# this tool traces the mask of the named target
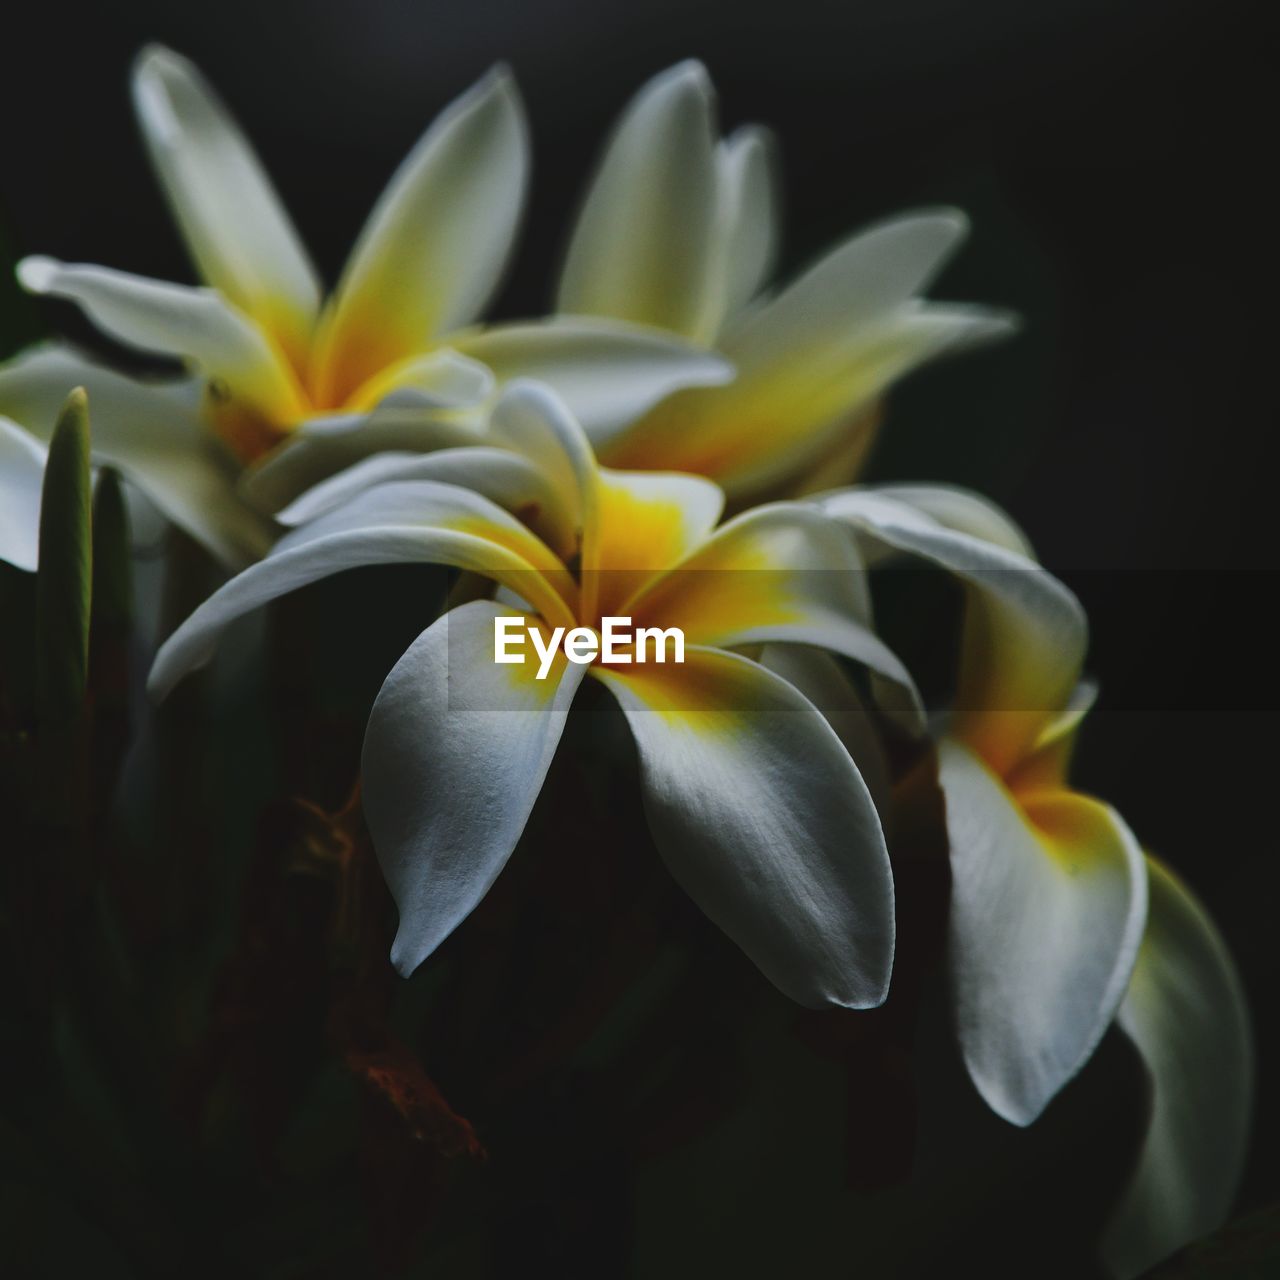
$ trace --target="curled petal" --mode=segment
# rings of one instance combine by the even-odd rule
[[[101,329],[129,346],[182,359],[196,365],[206,376],[224,383],[228,393],[253,405],[256,411],[273,422],[290,425],[305,413],[305,405],[291,371],[265,335],[243,313],[212,290],[175,285],[101,267],[60,263],[47,257],[28,257],[18,265],[19,280],[28,291],[75,301]]]
[[[265,559],[231,580],[199,607],[160,648],[147,684],[153,697],[162,699],[183,675],[209,661],[223,630],[235,619],[302,586],[347,569],[374,564],[427,562],[468,570],[506,585],[556,624],[574,625],[569,604],[576,586],[551,551],[514,518],[474,492],[427,480],[389,482],[357,494],[351,501],[285,536]]]
[[[1102,1255],[1122,1279],[1141,1274],[1178,1247],[1217,1228],[1229,1212],[1248,1149],[1254,1092],[1254,1058],[1249,1016],[1240,979],[1223,940],[1205,911],[1181,881],[1157,860],[1148,857],[1150,897],[1148,923],[1129,988],[1116,1019],[1139,1050],[1151,1079],[1152,1105],[1148,1128],[1135,1172],[1105,1234]]]
[[[939,747],[940,782],[945,796],[953,882],[948,948],[960,1045],[970,1076],[989,1107],[1012,1124],[1029,1125],[1088,1059],[1114,1016],[1128,984],[1146,918],[1147,880],[1141,852],[1124,822],[1106,805],[1068,791],[1043,791],[1016,799],[978,757],[956,741],[944,740]]]

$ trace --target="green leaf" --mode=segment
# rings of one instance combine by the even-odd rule
[[[92,517],[92,630],[95,636],[101,626],[126,630],[131,627],[133,610],[133,586],[128,515],[120,476],[113,468],[105,467],[100,471],[94,491]]]
[[[51,439],[42,494],[37,585],[37,714],[40,733],[59,736],[80,720],[86,690],[92,577],[90,449],[87,395],[78,387],[67,399]]]

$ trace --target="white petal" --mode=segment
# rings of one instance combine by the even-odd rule
[[[317,356],[317,396],[325,403],[340,403],[365,381],[392,363],[425,350],[433,338],[472,321],[485,306],[507,262],[523,202],[529,164],[527,129],[517,91],[509,73],[499,67],[445,109],[403,163],[365,225],[323,323]]]
[[[669,334],[606,319],[559,317],[545,321],[502,325],[453,340],[456,347],[489,366],[500,380],[531,378],[553,387],[596,444],[604,441],[674,392],[690,386],[717,386],[732,380],[733,368],[722,356],[689,344]]]
[[[940,484],[906,484],[895,483],[877,486],[874,492],[915,508],[943,526],[990,543],[1031,560],[1037,559],[1028,537],[1008,514],[984,496],[962,487]]]
[[[364,459],[304,493],[275,516],[286,528],[305,524],[338,507],[369,488],[393,480],[431,480],[470,489],[524,520],[550,546],[566,556],[572,553],[575,531],[559,523],[560,506],[546,476],[527,459],[506,449],[478,446],[446,449],[428,454],[387,452]]]
[[[751,365],[791,359],[796,352],[814,352],[841,346],[872,324],[880,323],[926,287],[967,233],[967,221],[959,210],[939,210],[900,215],[856,234],[822,257],[817,263],[761,308],[751,311],[732,335],[732,349]]]
[[[169,198],[172,210],[203,278],[275,335],[284,347],[296,354],[303,351],[318,311],[320,288],[313,266],[255,153],[214,91],[188,60],[166,48],[151,46],[140,55],[133,74],[134,105],[153,164]]]
[[[239,486],[246,500],[262,511],[276,512],[308,490],[362,460],[384,452],[428,453],[439,449],[474,446],[483,442],[479,423],[469,415],[435,408],[431,398],[400,390],[369,411],[307,419],[276,448],[255,462],[243,475]]]
[[[870,713],[854,684],[836,660],[821,650],[801,645],[771,644],[764,646],[759,658],[760,664],[783,678],[807,698],[830,724],[858,768],[881,815],[887,814],[891,796],[891,772],[885,749]]]
[[[393,964],[407,977],[480,902],[506,863],[523,830],[558,745],[571,701],[587,668],[560,657],[545,681],[535,680],[534,664],[500,665],[493,661],[493,620],[504,608],[483,600],[456,608],[422,633],[393,669],[375,701],[365,736],[362,764],[362,800],[378,859],[401,915],[392,953]]]
[[[743,657],[710,649],[688,648],[683,667],[591,668],[614,692],[630,724],[640,755],[646,811],[655,842],[679,884],[785,994],[810,1007],[833,1004],[862,1009],[880,1004],[887,993],[894,947],[893,885],[883,835],[872,799],[848,754],[822,716],[785,681]]]
[[[200,606],[161,647],[147,683],[153,697],[162,699],[183,675],[209,661],[223,630],[235,619],[302,586],[350,568],[387,563],[436,563],[472,571],[510,586],[555,624],[574,625],[558,589],[571,594],[573,584],[552,553],[515,519],[476,493],[427,480],[388,482],[357,494],[350,502],[285,535],[266,558],[231,580]]]
[[[757,126],[742,127],[716,148],[720,180],[720,236],[722,236],[725,279],[722,315],[732,315],[753,299],[767,281],[776,259],[779,242],[779,184],[776,168],[776,144],[770,132]]]
[[[88,391],[92,448],[96,460],[112,464],[142,489],[164,514],[228,566],[237,566],[266,552],[272,533],[260,516],[238,498],[228,461],[205,432],[199,409],[201,389],[197,383],[183,381],[151,384],[129,379],[92,362],[61,346],[35,348],[0,369],[0,411],[14,418],[42,440],[49,437],[69,390],[82,385]]]
[[[232,395],[245,399],[274,421],[287,423],[301,416],[305,408],[291,374],[265,337],[246,316],[212,290],[175,285],[101,267],[60,263],[46,257],[28,257],[18,265],[19,280],[28,291],[75,301],[100,328],[118,340],[142,350],[176,357],[194,363],[207,376],[222,381]]]
[[[0,418],[0,559],[20,569],[32,572],[37,568],[39,541],[39,518],[45,459],[45,451],[32,436],[5,418]]]
[[[567,253],[556,306],[563,313],[612,317],[700,338],[711,336],[701,331],[713,266],[713,238],[716,232],[717,194],[713,93],[704,68],[688,60],[653,78],[632,100],[615,129],[586,198]]]
[[[940,781],[945,795],[953,880],[948,949],[960,1045],[972,1080],[991,1109],[1014,1124],[1029,1125],[1088,1059],[1115,1014],[1131,975],[1146,915],[1146,874],[1140,849],[1118,815],[1097,801],[1063,790],[1015,799],[977,756],[955,741],[944,740],[939,747]]]
[[[874,490],[851,489],[827,496],[819,502],[824,510],[894,550],[915,555],[958,576],[969,590],[955,731],[975,745],[998,773],[1017,764],[1037,740],[1046,718],[1067,705],[1076,686],[1087,644],[1087,624],[1083,609],[1073,593],[1038,564],[982,538],[944,527],[923,511]]]
[[[1242,986],[1225,943],[1201,905],[1167,868],[1148,858],[1150,900],[1147,926],[1130,986],[1116,1020],[1140,1051],[1148,1070],[1153,1097],[1148,1129],[1135,1173],[1103,1239],[1103,1255],[1121,1280],[1140,1275],[1180,1246],[1217,1228],[1230,1211],[1249,1145],[1254,1089],[1254,1058],[1249,1016]]]

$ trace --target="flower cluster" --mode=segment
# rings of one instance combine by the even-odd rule
[[[481,319],[512,251],[530,173],[528,132],[513,77],[498,69],[444,110],[376,203],[336,286],[328,293],[249,143],[193,65],[154,47],[136,64],[133,99],[150,155],[202,283],[193,287],[34,256],[17,268],[25,289],[73,302],[116,343],[182,362],[182,375],[130,376],[62,344],[38,347],[0,371],[0,556],[34,573],[45,446],[69,391],[87,389],[94,452],[234,573],[160,645],[148,685],[157,700],[208,659],[233,621],[315,580],[368,565],[423,562],[457,571],[457,591],[389,672],[369,716],[360,765],[362,810],[400,918],[391,959],[409,976],[483,899],[516,849],[584,683],[611,693],[631,731],[652,842],[677,883],[783,993],[809,1007],[874,1008],[894,992],[895,900],[890,805],[898,759],[932,760],[943,797],[952,884],[945,951],[956,1033],[972,1083],[992,1110],[1017,1126],[1034,1122],[1117,1022],[1145,1059],[1154,1102],[1143,1153],[1103,1246],[1118,1274],[1131,1275],[1224,1217],[1244,1155],[1251,1092],[1248,1020],[1230,958],[1203,909],[1106,803],[1071,787],[1071,748],[1096,692],[1085,676],[1086,620],[1076,596],[1038,563],[1024,534],[986,499],[948,486],[855,484],[890,385],[929,359],[1009,334],[1014,320],[991,309],[927,302],[922,295],[966,231],[963,216],[945,208],[901,215],[845,239],[794,280],[772,282],[779,218],[773,139],[758,127],[719,137],[712,88],[699,64],[681,63],[644,86],[614,128],[573,228],[550,317],[489,325]],[[912,675],[877,631],[872,572],[889,561],[919,562],[952,577],[965,598],[954,705],[926,710]],[[609,647],[572,663],[547,643],[543,665],[495,662],[494,618],[517,617],[539,640],[621,616],[684,637],[679,664],[610,661]]]

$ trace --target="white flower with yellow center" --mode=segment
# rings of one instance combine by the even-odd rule
[[[452,609],[418,636],[388,677],[372,709],[363,751],[363,801],[378,857],[401,913],[392,959],[407,974],[425,959],[481,899],[516,846],[557,746],[573,696],[585,677],[600,681],[615,695],[636,739],[651,834],[676,879],[782,991],[808,1005],[876,1006],[885,997],[894,951],[893,891],[884,839],[873,799],[842,739],[791,682],[739,651],[786,647],[786,666],[825,679],[824,649],[861,661],[898,687],[903,714],[921,722],[909,677],[873,633],[856,549],[843,528],[808,503],[772,503],[719,525],[724,495],[711,481],[683,474],[614,472],[599,467],[580,427],[547,389],[529,383],[510,388],[493,414],[492,446],[405,460],[401,476],[316,499],[312,519],[206,601],[161,648],[150,681],[157,695],[210,655],[220,631],[235,617],[308,582],[358,565],[422,560],[485,575],[524,606],[479,600]],[[495,661],[495,617],[517,613],[544,638],[556,627],[601,629],[604,616],[630,616],[634,627],[680,628],[684,637],[684,663],[577,664],[558,652],[548,679],[538,679],[538,662],[506,666]],[[535,524],[523,523],[480,491],[496,493]]]
[[[325,300],[317,272],[255,154],[218,98],[188,60],[154,47],[140,57],[134,76],[134,101],[149,152],[205,288],[171,284],[100,267],[30,257],[19,265],[19,278],[30,291],[75,301],[106,334],[133,348],[182,360],[197,376],[188,382],[149,384],[121,377],[62,348],[38,350],[0,372],[0,411],[45,436],[69,388],[84,384],[93,406],[95,450],[137,481],[172,519],[226,558],[263,547],[264,527],[232,490],[234,470],[250,467],[244,489],[268,510],[327,473],[388,445],[426,449],[481,424],[501,380],[526,375],[549,381],[592,429],[611,431],[678,387],[728,378],[726,362],[673,337],[618,322],[564,319],[481,328],[475,323],[499,281],[517,230],[529,168],[527,129],[513,82],[505,70],[494,71],[445,110],[406,159],[370,215],[334,292]]]
[[[713,92],[702,65],[687,61],[656,77],[633,99],[614,132],[579,216],[560,280],[557,307],[561,314],[615,318],[653,326],[714,347],[732,361],[738,375],[724,387],[687,389],[661,402],[627,428],[591,432],[602,460],[616,467],[676,469],[711,476],[735,499],[751,498],[808,480],[810,487],[848,480],[870,442],[876,403],[892,382],[934,356],[1004,336],[1014,327],[1010,316],[981,308],[927,303],[919,297],[965,234],[965,218],[955,210],[923,211],[892,219],[841,242],[804,273],[775,292],[768,287],[778,241],[777,189],[771,138],[758,127],[745,127],[722,141],[717,136]]]
[[[1178,1246],[1219,1226],[1230,1208],[1247,1149],[1253,1086],[1251,1035],[1243,991],[1228,952],[1206,912],[1172,872],[1141,850],[1126,824],[1110,806],[1070,788],[1067,771],[1078,728],[1093,699],[1093,688],[1079,681],[1086,644],[1086,616],[1074,595],[1032,559],[1025,538],[1000,512],[966,492],[919,485],[837,491],[818,500],[825,511],[855,526],[866,559],[903,552],[955,574],[966,587],[965,631],[956,708],[938,745],[940,782],[945,796],[953,882],[948,952],[959,1039],[970,1077],[991,1108],[1013,1124],[1029,1125],[1088,1059],[1113,1019],[1138,1048],[1151,1077],[1152,1111],[1140,1161],[1103,1240],[1104,1255],[1120,1276],[1138,1275]]]

